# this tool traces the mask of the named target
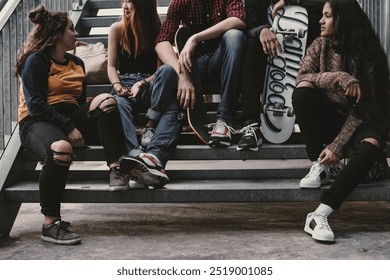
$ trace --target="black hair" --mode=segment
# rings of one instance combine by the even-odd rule
[[[342,57],[344,69],[349,73],[354,73],[359,81],[362,92],[362,99],[358,106],[358,112],[364,121],[368,121],[388,131],[390,128],[390,92],[389,69],[387,57],[382,47],[379,39],[373,28],[369,19],[356,0],[327,0],[332,9],[334,24],[334,31],[333,38],[338,50]]]

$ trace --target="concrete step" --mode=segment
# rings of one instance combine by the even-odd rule
[[[112,1],[106,0],[89,0],[88,3],[89,4],[88,8],[97,10],[100,9],[117,9],[121,8],[121,2],[116,0],[110,0]],[[160,7],[164,7],[168,6],[171,1],[172,0],[157,0],[157,6]]]
[[[295,179],[283,180],[272,179],[268,180],[196,180],[174,181],[169,183],[165,189],[134,189],[127,191],[118,191],[114,192],[110,191],[108,186],[107,181],[93,180],[68,183],[63,197],[62,202],[67,203],[204,203],[227,202],[280,202],[319,201],[322,193],[328,186],[323,187],[319,189],[300,189],[298,185],[299,181]],[[360,185],[347,200],[362,201],[390,201],[390,179],[381,181],[377,181]],[[38,183],[34,181],[24,181],[11,186],[5,189],[4,193],[5,199],[9,202],[38,203],[40,201],[39,196]]]
[[[300,144],[285,144],[281,145],[271,144],[263,144],[257,152],[251,151],[236,151],[236,144],[228,148],[211,148],[206,145],[179,145],[174,153],[170,157],[171,160],[220,160],[250,160],[281,159],[285,160],[290,159],[306,159],[307,157],[304,145]],[[73,161],[104,161],[104,152],[102,146],[90,146],[84,149],[78,149],[74,152],[76,156]],[[29,152],[23,149],[21,150],[24,162],[38,161],[41,159]]]
[[[83,36],[94,35],[107,35],[111,24],[120,20],[122,13],[121,5],[120,1],[104,1],[95,0],[91,1],[88,1],[85,7],[79,22],[77,24],[77,29],[79,33]],[[157,1],[157,11],[160,16],[161,21],[164,22],[170,0],[166,1]],[[104,41],[105,45],[107,45],[106,39]]]
[[[108,27],[112,25],[114,23],[119,21],[120,19],[120,17],[116,16],[103,16],[99,17],[84,17],[81,19],[83,28],[102,27]]]
[[[171,180],[207,180],[221,178],[225,180],[236,179],[290,179],[294,178],[299,179],[305,176],[310,168],[310,161],[306,160],[229,160],[212,160],[184,161],[170,160],[165,169],[168,175]],[[68,180],[87,180],[91,178],[106,180],[108,177],[108,168],[104,161],[96,161],[92,162],[75,162],[71,165]],[[28,165],[23,173],[23,179],[30,180],[39,180],[39,171],[43,168],[41,163]]]

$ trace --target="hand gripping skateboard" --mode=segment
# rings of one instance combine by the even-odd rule
[[[202,92],[203,92],[201,82],[200,76],[195,66],[193,68],[190,74],[195,90],[195,97],[196,95],[195,105],[194,109],[187,108],[187,116],[189,124],[191,128],[196,135],[204,144],[208,144],[209,138],[209,134],[207,126],[208,122],[207,112],[205,108],[204,100]],[[189,29],[183,26],[180,26],[175,35],[175,45],[179,55],[190,36],[192,35]]]
[[[268,58],[262,98],[261,126],[263,135],[269,142],[279,144],[288,140],[292,133],[295,123],[295,117],[292,105],[292,93],[295,88],[296,81],[296,77],[300,68],[300,61],[305,54],[306,48],[308,24],[308,14],[304,7],[288,5],[277,12],[276,16],[272,23],[271,31],[275,33],[279,42],[282,47],[282,52],[273,58]],[[268,13],[272,13],[271,6]]]

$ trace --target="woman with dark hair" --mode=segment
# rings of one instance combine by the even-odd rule
[[[50,12],[41,5],[27,15],[35,25],[18,57],[16,67],[16,74],[21,80],[20,103],[18,110],[18,119],[20,130],[20,136],[22,145],[32,152],[40,156],[44,161],[39,180],[41,211],[44,216],[41,239],[48,242],[59,244],[75,244],[80,243],[80,238],[68,228],[70,224],[61,220],[60,203],[65,188],[69,167],[72,163],[73,149],[84,147],[87,142],[95,142],[99,139],[105,150],[106,160],[110,170],[109,187],[113,189],[122,188],[127,189],[128,183],[120,171],[118,161],[124,151],[122,130],[115,100],[110,94],[103,94],[96,96],[91,102],[86,102],[86,92],[84,64],[81,59],[66,52],[74,49],[77,33],[74,29],[72,21],[66,12]]]
[[[301,67],[297,80],[297,87],[293,94],[293,106],[309,158],[313,163],[310,171],[300,182],[300,188],[317,188],[330,181],[329,167],[341,160],[345,155],[347,148],[351,148],[351,153],[347,164],[330,188],[324,191],[319,207],[313,212],[308,214],[304,230],[316,240],[334,242],[334,234],[328,224],[327,218],[332,212],[340,207],[342,203],[365,177],[373,164],[379,157],[384,148],[390,127],[390,92],[389,71],[385,54],[367,16],[355,0],[329,0],[324,4],[321,21],[321,36],[313,42],[301,63]]]
[[[156,0],[122,0],[122,6],[123,14],[121,20],[111,25],[108,38],[108,75],[113,87],[113,92],[117,101],[125,137],[125,145],[127,156],[123,157],[121,163],[123,170],[134,182],[130,181],[130,188],[151,186],[162,187],[169,179],[164,170],[165,165],[171,152],[175,149],[177,140],[180,134],[180,109],[176,97],[177,80],[172,74],[172,69],[165,65],[158,68],[160,62],[154,49],[154,44],[161,24],[156,5]],[[147,111],[146,115],[148,122],[143,130],[141,142],[141,149],[137,138],[134,121],[134,114],[141,110]]]
[[[153,74],[156,70],[159,63],[154,47],[154,42],[159,30],[161,23],[156,7],[156,0],[147,0],[143,1],[139,0],[122,0],[122,6],[123,14],[120,22],[116,22],[110,27],[108,45],[108,75],[113,88],[113,94],[116,94],[123,122],[125,132],[127,139],[125,145],[129,151],[139,146],[138,141],[134,132],[134,126],[132,123],[132,112],[137,110],[147,110],[150,106],[149,84],[154,78]],[[150,108],[147,116],[149,119],[145,127],[142,132],[141,147],[145,148],[149,143],[155,131],[155,127],[159,117],[152,111],[157,108]]]

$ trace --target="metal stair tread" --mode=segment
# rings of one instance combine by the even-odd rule
[[[295,179],[284,179],[278,180],[274,179],[262,180],[244,180],[195,180],[173,181],[168,184],[166,189],[135,189],[127,191],[119,191],[113,192],[109,190],[107,181],[103,180],[92,180],[68,182],[63,198],[63,202],[68,203],[187,203],[196,202],[200,203],[221,202],[239,202],[288,201],[294,202],[299,201],[318,201],[322,193],[328,186],[323,187],[319,189],[299,189],[299,180]],[[378,181],[360,185],[349,198],[349,200],[390,200],[390,179]],[[39,202],[39,198],[38,183],[34,181],[24,181],[8,187],[4,193],[8,202]]]

